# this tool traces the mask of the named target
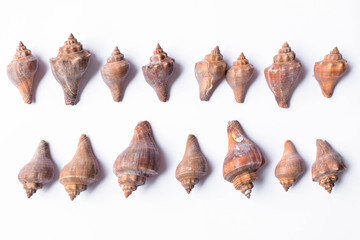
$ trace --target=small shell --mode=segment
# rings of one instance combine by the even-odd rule
[[[50,62],[53,75],[63,88],[65,100],[65,105],[75,105],[80,84],[82,77],[86,70],[88,66],[91,55],[89,51],[83,49],[82,44],[76,40],[72,34],[71,34],[63,47],[60,47],[58,55],[56,58],[52,58],[49,60]]]
[[[33,81],[36,71],[38,67],[38,63],[37,58],[32,55],[30,50],[27,49],[21,41],[12,61],[7,68],[7,72],[8,76],[11,81],[19,90],[24,102],[30,104],[32,103],[32,97]]]
[[[175,59],[168,57],[166,51],[165,53],[158,43],[156,49],[153,53],[153,55],[150,59],[150,63],[142,67],[143,74],[148,84],[155,90],[160,101],[166,102],[168,98],[168,86],[169,80],[173,72]]]
[[[224,76],[227,65],[224,61],[218,46],[210,53],[211,54],[206,55],[204,60],[196,63],[195,68],[195,75],[199,84],[200,99],[203,101],[208,101],[210,98],[213,92]]]
[[[341,156],[329,145],[326,141],[318,139],[316,142],[317,148],[317,156],[315,161],[312,167],[312,177],[313,181],[316,181],[330,193],[331,193],[333,186],[334,188],[334,184],[338,179],[338,174],[346,169],[346,167],[342,160]]]
[[[334,89],[336,85],[347,69],[347,61],[341,57],[343,56],[339,52],[337,46],[329,54],[325,56],[324,60],[315,63],[314,69],[315,77],[319,84],[322,90],[323,95],[328,98],[332,96]]]
[[[238,59],[234,62],[232,67],[228,70],[226,76],[226,80],[233,90],[235,96],[236,102],[241,103],[245,102],[244,101],[245,95],[251,83],[251,78],[253,74],[254,69],[253,67],[248,61],[245,57],[243,53],[242,52]]]
[[[182,186],[184,187],[188,194],[189,194],[194,187],[199,181],[199,179],[207,174],[208,166],[207,161],[200,148],[197,139],[194,135],[189,135],[188,138],[185,152],[184,156],[182,160],[177,167],[176,172],[176,179],[181,182]]]
[[[277,165],[275,171],[275,176],[279,179],[280,183],[284,188],[287,193],[288,190],[297,180],[304,172],[304,164],[303,160],[299,154],[297,152],[294,145],[293,144],[290,140],[287,140],[284,145],[284,152],[282,157],[280,161]]]
[[[123,190],[124,194],[126,198],[141,185],[144,185],[147,177],[157,175],[159,170],[160,162],[160,151],[154,139],[151,126],[148,121],[143,121],[138,123],[134,131],[134,135],[129,146],[118,156],[114,164],[113,169],[114,174],[118,177],[118,181]]]
[[[274,63],[269,67],[265,69],[265,75],[268,85],[275,96],[276,100],[278,104],[281,108],[288,108],[291,95],[298,83],[302,67],[300,62],[295,58],[296,56],[289,46],[286,41],[280,50],[279,49],[279,54],[274,57]]]
[[[252,182],[256,180],[257,176],[256,172],[265,162],[263,155],[261,151],[254,142],[253,142],[247,137],[243,131],[239,122],[235,120],[236,121],[230,121],[227,128],[229,144],[228,147],[228,152],[225,158],[223,168],[223,173],[224,179],[232,183],[236,190],[240,190],[248,198],[250,198],[252,188],[254,187]]]
[[[65,165],[60,174],[60,183],[64,185],[66,190],[69,195],[71,200],[74,200],[77,195],[81,192],[86,190],[88,186],[98,181],[99,173],[100,169],[98,160],[95,156],[89,140],[86,135],[82,134],[80,138],[77,151],[74,156],[72,160],[66,165]]]
[[[42,140],[39,145],[31,161],[26,165],[22,168],[18,175],[18,179],[23,185],[29,199],[35,192],[36,194],[37,189],[41,189],[43,185],[49,183],[53,179],[54,175],[54,171],[55,167],[50,155],[49,144],[43,140]]]

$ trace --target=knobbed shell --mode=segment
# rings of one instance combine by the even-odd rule
[[[251,192],[253,187],[253,183],[257,178],[257,174],[256,172],[265,162],[263,155],[261,151],[254,142],[253,142],[247,137],[243,131],[239,122],[235,120],[228,123],[227,131],[228,135],[228,152],[225,158],[223,168],[223,173],[224,179],[232,183],[236,190],[240,190],[248,198],[250,198]]]
[[[321,88],[323,95],[328,98],[332,96],[334,89],[336,85],[347,69],[347,61],[343,58],[336,46],[329,54],[325,56],[324,60],[315,63],[314,69],[315,77],[319,84]]]
[[[43,140],[42,139],[35,153],[35,154],[30,162],[22,168],[18,175],[18,180],[22,183],[25,190],[28,198],[30,198],[37,190],[42,188],[44,184],[50,183],[54,176],[55,167],[50,155],[49,145],[46,141]]]
[[[88,50],[84,50],[82,45],[71,33],[64,46],[60,47],[59,50],[58,57],[49,59],[53,75],[63,88],[65,100],[65,105],[75,105],[80,84],[82,77],[86,70],[88,66],[91,55]]]
[[[142,67],[143,74],[147,82],[155,91],[160,101],[165,102],[168,100],[168,86],[169,80],[173,72],[175,59],[168,57],[167,53],[163,51],[163,50],[158,43],[157,46],[150,59],[150,63]]]
[[[341,156],[324,140],[318,139],[316,141],[317,149],[317,153],[316,160],[312,167],[312,177],[313,181],[319,182],[319,185],[323,187],[330,193],[331,193],[333,186],[334,188],[334,184],[338,179],[338,174],[346,169],[346,167],[342,160]]]
[[[227,71],[226,76],[226,80],[233,90],[235,96],[236,102],[241,103],[245,102],[244,101],[245,95],[251,83],[251,78],[253,74],[254,68],[248,61],[245,57],[243,53],[242,52],[238,59],[234,62],[232,67]]]
[[[107,86],[109,87],[114,101],[119,102],[122,100],[124,88],[124,83],[130,69],[130,63],[125,59],[123,54],[119,50],[117,46],[113,51],[111,57],[107,58],[107,63],[102,67],[101,72],[102,77]]]
[[[113,166],[113,172],[118,177],[118,181],[123,191],[126,198],[141,185],[145,184],[146,178],[150,176],[157,175],[159,171],[160,161],[160,151],[154,139],[151,126],[148,121],[143,121],[138,123],[134,131],[134,135],[129,145],[117,158]]]
[[[224,76],[227,65],[224,61],[218,46],[210,53],[211,54],[206,55],[204,60],[196,63],[195,68],[195,75],[197,79],[199,85],[200,99],[203,101],[208,101],[216,87],[220,82]]]
[[[99,163],[97,159],[94,154],[90,141],[87,136],[83,134],[80,138],[77,150],[72,160],[66,165],[65,165],[60,174],[60,183],[64,185],[66,191],[69,195],[71,200],[74,200],[81,192],[86,190],[88,186],[98,181],[100,168]]]
[[[286,140],[285,144],[284,145],[284,150],[283,155],[280,161],[277,165],[275,171],[275,176],[279,179],[280,183],[284,188],[287,193],[288,190],[297,180],[304,172],[304,164],[303,160],[299,154],[297,152],[294,145],[290,140]]]
[[[182,160],[177,167],[176,172],[176,179],[181,182],[182,186],[184,187],[189,195],[194,186],[199,182],[199,179],[207,174],[208,168],[207,160],[201,151],[199,144],[196,137],[194,135],[190,134],[188,137],[185,153]]]
[[[298,83],[302,67],[301,63],[296,59],[296,56],[289,46],[286,41],[280,50],[279,49],[278,55],[274,56],[273,63],[272,65],[265,69],[265,75],[268,85],[275,96],[276,100],[278,104],[281,108],[288,108],[291,95]]]
[[[7,72],[8,76],[11,81],[19,90],[24,102],[30,104],[32,103],[32,97],[33,81],[36,71],[38,67],[38,62],[37,58],[32,55],[30,50],[27,49],[22,42],[20,42],[17,50],[12,61],[7,68]]]

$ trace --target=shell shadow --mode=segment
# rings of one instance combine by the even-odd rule
[[[344,75],[340,77],[340,78],[334,87],[333,94],[334,95],[336,87],[339,83],[343,81],[344,77],[345,79],[347,75],[350,74],[351,70],[352,72],[352,66],[348,64],[347,70],[345,71]]]
[[[127,58],[126,59],[130,65],[130,69],[128,75],[123,83],[123,93],[121,98],[120,101],[122,101],[125,95],[125,94],[127,87],[131,81],[135,78],[138,72],[137,65],[136,67],[134,63],[133,65],[133,61],[132,61]]]
[[[167,102],[168,101],[169,101],[171,94],[171,90],[174,83],[179,77],[181,74],[183,69],[182,65],[177,62],[174,62],[174,68],[173,73],[168,82],[168,92],[169,94]]]
[[[244,100],[244,104],[246,100],[246,97],[247,93],[255,81],[259,76],[259,74],[258,70],[254,67],[253,73],[250,80],[248,84],[248,88],[246,90]]]
[[[35,103],[36,103],[36,91],[41,80],[44,76],[45,75],[48,68],[44,61],[40,58],[41,57],[36,56],[38,61],[38,67],[37,71],[33,80],[33,87],[32,92],[33,90],[32,98],[32,102]]]
[[[264,163],[257,171],[257,179],[255,181],[256,184],[262,184],[264,180],[264,174],[261,173],[266,170],[266,169],[269,164],[268,156],[264,150],[260,147],[257,144],[257,146],[260,150],[264,158]]]

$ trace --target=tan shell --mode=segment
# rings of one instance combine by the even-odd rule
[[[334,186],[334,184],[338,179],[338,174],[346,169],[346,167],[342,160],[341,156],[324,140],[319,139],[316,141],[317,149],[317,153],[316,160],[312,167],[312,177],[313,181],[319,182],[320,186],[324,187],[330,194]]]
[[[86,70],[88,66],[91,55],[88,50],[84,50],[82,44],[71,34],[63,47],[60,47],[58,55],[56,58],[50,58],[50,63],[53,75],[63,88],[65,100],[65,105],[75,105],[80,84],[82,77]]]
[[[288,190],[297,180],[304,172],[304,162],[300,155],[297,152],[293,143],[289,140],[287,140],[284,145],[284,152],[282,157],[280,161],[277,165],[275,171],[275,176],[279,179],[280,183],[284,188],[287,193]]]
[[[347,61],[343,58],[336,46],[329,54],[325,56],[324,60],[315,63],[314,69],[315,77],[319,84],[322,90],[323,95],[328,98],[332,96],[334,89],[336,85],[347,69]]]
[[[150,63],[142,67],[143,74],[147,82],[155,91],[160,101],[165,102],[168,100],[168,88],[169,80],[173,72],[175,59],[168,57],[166,51],[165,53],[158,43],[154,53],[153,51],[153,55],[150,59]]]
[[[39,144],[34,156],[30,162],[22,168],[18,175],[18,179],[23,185],[29,199],[35,192],[36,194],[37,189],[41,189],[43,185],[49,183],[53,179],[54,175],[54,171],[55,167],[50,155],[49,144],[43,140],[41,140],[40,144]]]
[[[24,102],[30,104],[32,103],[32,97],[33,81],[36,71],[38,67],[38,62],[37,58],[32,55],[30,50],[27,49],[21,41],[12,61],[7,68],[7,72],[8,76],[11,81],[19,90]]]
[[[123,191],[126,198],[141,185],[144,185],[147,177],[157,175],[159,171],[160,161],[160,151],[154,139],[151,126],[148,121],[143,121],[138,123],[134,131],[134,135],[129,146],[118,156],[114,164],[113,169],[114,174],[118,177],[118,181]]]
[[[83,134],[80,138],[78,145],[78,149],[73,158],[67,165],[65,165],[60,174],[60,183],[63,184],[70,197],[71,200],[74,200],[76,196],[80,194],[80,192],[85,191],[89,185],[93,184],[99,180],[99,173],[100,169],[98,161],[94,154],[90,141],[87,136]]]
[[[195,68],[195,75],[197,79],[199,85],[200,99],[203,101],[208,101],[210,98],[213,92],[224,76],[226,69],[227,65],[224,61],[218,46],[210,53],[211,54],[206,55],[204,60],[196,63]]]
[[[123,99],[124,84],[125,80],[128,74],[130,69],[130,65],[128,61],[124,57],[124,56],[119,50],[117,46],[113,51],[111,57],[107,58],[107,63],[102,67],[101,72],[102,77],[107,86],[109,87],[114,101],[119,102]]]
[[[240,190],[248,198],[250,198],[251,193],[253,186],[252,182],[256,180],[257,176],[256,172],[265,162],[263,155],[261,151],[254,142],[253,142],[247,137],[243,131],[239,122],[235,120],[236,121],[229,121],[227,129],[229,143],[228,148],[228,152],[225,158],[223,168],[223,173],[224,179],[232,183],[236,190]]]
[[[207,160],[201,151],[199,144],[195,136],[190,134],[188,137],[185,153],[182,160],[177,167],[176,172],[176,179],[181,182],[182,186],[184,187],[188,194],[189,194],[194,187],[199,181],[199,179],[207,174],[208,168]]]
[[[301,72],[302,66],[300,62],[296,58],[296,56],[289,46],[286,41],[278,53],[274,58],[274,63],[269,67],[265,69],[265,75],[268,85],[275,96],[276,100],[278,104],[281,108],[289,108],[289,101],[292,94],[299,81],[299,77]]]

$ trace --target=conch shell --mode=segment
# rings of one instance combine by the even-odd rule
[[[195,68],[195,75],[199,84],[200,99],[203,101],[208,101],[216,87],[222,79],[225,73],[227,65],[224,61],[218,46],[210,53],[211,54],[206,55],[204,60],[196,63]]]
[[[117,102],[120,102],[123,96],[124,82],[129,72],[130,66],[129,62],[125,59],[123,54],[119,50],[116,46],[111,56],[107,59],[107,63],[102,67],[101,72],[102,77],[107,86],[109,87],[112,94],[113,100]]]
[[[334,89],[339,80],[343,75],[347,69],[347,61],[343,58],[336,46],[329,54],[325,56],[324,60],[315,63],[314,69],[315,77],[319,84],[322,90],[323,95],[328,98],[332,96]]]
[[[229,143],[228,148],[228,152],[225,158],[223,168],[223,173],[224,179],[232,183],[236,190],[240,190],[248,198],[250,198],[251,192],[253,187],[253,183],[251,183],[257,179],[257,174],[256,172],[265,162],[263,155],[261,151],[254,142],[253,142],[247,137],[243,131],[239,122],[235,120],[236,121],[229,121],[227,129]]]
[[[72,160],[63,168],[60,174],[60,183],[64,185],[66,190],[69,195],[71,200],[74,200],[77,195],[81,192],[86,190],[88,186],[98,181],[99,173],[100,169],[98,161],[94,154],[90,141],[87,136],[83,134],[80,138],[77,151],[74,156]]]
[[[12,61],[7,68],[7,72],[8,76],[11,81],[19,90],[22,96],[24,102],[30,104],[32,103],[32,95],[33,81],[36,71],[38,67],[38,63],[37,58],[32,55],[30,50],[27,49],[21,41]]]
[[[175,59],[168,57],[166,51],[165,53],[159,44],[158,44],[150,59],[150,63],[142,67],[143,74],[147,82],[155,91],[160,101],[166,102],[168,98],[168,86],[169,80],[173,72]]]
[[[289,46],[286,41],[279,51],[278,55],[274,56],[274,63],[269,67],[265,69],[265,76],[268,84],[275,97],[278,104],[281,108],[289,108],[289,101],[293,91],[298,84],[299,78],[301,71],[302,66],[300,62],[295,58],[296,56]]]
[[[275,171],[275,176],[279,179],[280,183],[284,188],[287,193],[288,190],[297,180],[304,172],[304,164],[303,160],[299,154],[297,152],[293,143],[289,140],[287,140],[284,145],[284,150],[283,155],[280,161],[277,165]]]
[[[43,140],[42,140],[39,145],[31,161],[26,165],[22,168],[18,175],[18,179],[23,185],[29,199],[35,192],[36,194],[37,189],[41,189],[43,185],[49,183],[53,179],[54,175],[54,171],[55,167],[50,155],[49,144]]]
[[[64,46],[59,48],[59,52],[57,57],[49,59],[53,75],[63,88],[65,100],[65,105],[75,105],[80,83],[85,72],[88,66],[91,55],[89,51],[83,49],[83,47],[81,43],[77,41],[71,33]]]
[[[141,185],[145,184],[146,178],[158,174],[160,163],[160,151],[154,139],[151,126],[148,121],[143,121],[138,123],[134,131],[134,135],[129,145],[117,158],[114,164],[113,169],[114,174],[118,177],[118,181],[123,191],[126,198]]]
[[[319,139],[316,141],[317,149],[317,156],[315,161],[312,167],[312,177],[313,181],[319,182],[319,185],[323,187],[330,193],[331,193],[333,186],[334,188],[334,184],[338,179],[338,174],[346,169],[346,167],[342,160],[341,156],[324,140]]]
[[[188,137],[185,153],[182,160],[177,167],[176,172],[176,179],[181,182],[182,186],[184,187],[188,194],[189,194],[194,187],[199,181],[199,179],[207,174],[208,168],[207,160],[201,151],[196,137],[190,134]]]
[[[245,102],[244,101],[245,95],[249,87],[251,82],[251,78],[253,74],[254,69],[253,67],[248,61],[245,57],[243,53],[242,52],[238,59],[234,62],[232,67],[227,71],[226,76],[226,80],[233,90],[235,96],[236,102],[241,103]]]

